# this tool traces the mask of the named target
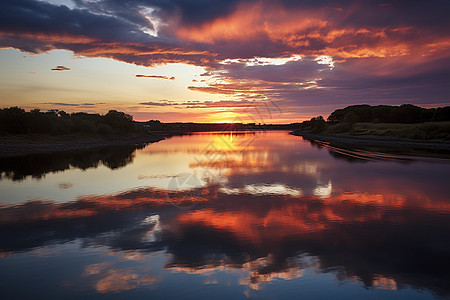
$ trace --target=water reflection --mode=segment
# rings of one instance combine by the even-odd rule
[[[70,168],[77,168],[83,170],[91,168],[96,168],[100,165],[103,165],[110,169],[115,169],[123,167],[132,162],[134,157],[134,152],[138,149],[143,149],[146,145],[123,145],[119,146],[103,147],[85,150],[67,151],[51,153],[43,153],[19,156],[4,157],[0,157],[0,179],[10,179],[16,181],[24,180],[25,178],[30,177],[40,179],[48,173],[62,172]]]
[[[334,280],[384,291],[416,289],[430,291],[437,295],[449,297],[450,240],[446,238],[450,228],[450,207],[447,184],[449,165],[424,162],[369,161],[363,164],[350,164],[329,155],[327,149],[316,150],[307,143],[283,133],[260,134],[248,147],[209,146],[208,135],[195,136],[197,144],[188,139],[185,150],[161,143],[149,152],[138,152],[135,162],[139,162],[139,156],[178,151],[190,159],[186,162],[205,184],[183,189],[170,189],[148,186],[110,194],[82,195],[67,203],[35,199],[19,204],[4,204],[0,206],[0,255],[13,257],[76,242],[81,252],[96,252],[96,259],[87,259],[73,273],[77,275],[64,285],[74,293],[73,286],[90,286],[98,293],[123,293],[149,288],[157,295],[168,283],[175,284],[181,290],[190,290],[193,278],[201,277],[201,289],[189,295],[193,297],[207,297],[211,288],[231,286],[245,295],[277,295],[281,290],[270,291],[270,287],[284,281],[300,284],[308,278],[314,282],[322,274],[331,274]],[[286,296],[297,295],[298,290],[284,291]],[[203,158],[204,148],[210,156],[215,159]],[[170,141],[180,144],[181,137]],[[3,269],[2,273],[11,271],[12,267]],[[202,160],[209,163],[205,169]]]
[[[314,266],[323,272],[336,271],[339,278],[356,277],[367,286],[385,285],[399,287],[406,285],[430,289],[442,295],[448,294],[448,273],[450,241],[444,238],[449,230],[450,206],[412,195],[390,194],[341,194],[326,198],[291,195],[255,195],[247,192],[230,194],[221,192],[219,186],[208,186],[203,193],[208,199],[202,198],[195,209],[173,213],[171,204],[163,191],[149,189],[133,191],[113,196],[84,198],[68,205],[34,201],[17,207],[4,207],[0,209],[1,223],[1,248],[3,253],[26,251],[49,244],[63,243],[76,239],[83,239],[84,247],[102,246],[117,251],[155,252],[165,249],[172,256],[165,267],[190,274],[212,273],[216,270],[243,270],[249,274],[242,282],[257,290],[262,283],[278,278],[292,279],[301,276],[304,268]],[[114,281],[118,275],[109,271],[106,276]],[[306,254],[308,259],[305,263],[301,256]],[[122,285],[113,284],[115,290]],[[180,192],[180,199],[185,196]]]
[[[361,162],[366,160],[387,159],[391,159],[408,161],[413,160],[420,156],[423,160],[425,157],[432,158],[450,159],[450,154],[448,150],[442,149],[429,149],[406,147],[405,146],[399,147],[365,146],[367,145],[352,145],[330,142],[326,142],[305,138],[303,139],[310,142],[311,146],[316,147],[319,149],[324,148],[328,149],[330,154],[334,157],[340,159],[344,159],[350,162]]]

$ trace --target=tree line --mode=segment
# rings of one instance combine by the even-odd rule
[[[376,106],[366,105],[355,105],[336,110],[331,113],[326,120],[321,116],[315,117],[301,123],[300,130],[309,130],[318,133],[323,132],[329,126],[339,124],[342,131],[349,131],[354,123],[398,123],[409,124],[429,122],[441,122],[450,121],[450,106],[435,108],[424,108],[408,104],[404,104],[399,106],[380,105]]]
[[[47,134],[54,135],[76,133],[83,133],[107,135],[114,133],[123,133],[136,130],[136,126],[131,115],[121,112],[115,110],[111,110],[104,115],[79,112],[69,114],[63,111],[53,110],[42,112],[38,109],[34,109],[28,112],[19,107],[0,108],[0,134]]]

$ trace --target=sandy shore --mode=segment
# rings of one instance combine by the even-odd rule
[[[403,148],[438,151],[447,152],[450,154],[450,142],[433,140],[413,140],[401,139],[393,137],[385,137],[366,135],[354,136],[346,134],[336,135],[329,135],[317,134],[306,132],[292,132],[291,134],[304,137],[305,139],[316,140],[341,145],[351,146],[378,147],[389,149]]]
[[[153,136],[149,135],[147,136],[115,137],[113,138],[100,138],[90,137],[85,139],[81,138],[70,139],[47,137],[34,137],[30,138],[24,137],[19,138],[3,137],[0,140],[0,155],[5,156],[38,153],[42,153],[88,149],[110,146],[145,144],[157,142],[166,139],[162,136]]]

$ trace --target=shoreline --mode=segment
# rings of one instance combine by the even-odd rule
[[[102,137],[88,136],[90,137],[82,137],[78,136],[73,138],[66,136],[59,137],[39,136],[26,137],[26,136],[15,137],[9,136],[0,138],[0,156],[5,157],[32,154],[47,153],[82,150],[114,146],[119,146],[145,144],[155,143],[165,139],[169,134],[164,135],[148,135],[126,136]]]
[[[111,137],[81,136],[6,136],[0,137],[0,156],[11,156],[31,154],[81,150],[113,146],[148,144],[158,142],[172,136],[192,133],[189,131],[160,131],[153,134],[136,134],[133,136],[115,136]],[[337,146],[341,146],[355,148],[376,147],[385,148],[386,151],[381,150],[380,152],[388,152],[391,150],[407,149],[433,153],[440,152],[450,156],[450,141],[432,140],[418,140],[402,139],[390,136],[355,135],[343,134],[333,135],[317,134],[309,132],[293,131],[289,134],[302,137],[308,140],[315,140],[332,144]]]
[[[63,135],[59,136],[37,135],[16,135],[0,136],[0,157],[17,156],[32,154],[85,150],[113,146],[137,145],[148,144],[158,142],[170,137],[201,132],[211,132],[209,131],[169,130],[167,131],[151,131],[147,133],[133,133],[129,135],[116,135],[107,137],[92,135]]]
[[[383,149],[376,149],[380,152],[398,152],[403,153],[409,151],[410,149],[411,153],[406,153],[407,155],[420,156],[426,155],[428,151],[431,154],[442,154],[450,158],[450,141],[432,140],[420,140],[402,139],[390,136],[381,136],[363,135],[355,136],[346,134],[336,135],[332,135],[318,134],[307,132],[294,131],[294,132],[289,133],[296,136],[300,136],[308,140],[315,140],[329,143],[336,146],[344,146],[358,149],[374,147]],[[418,150],[418,154],[414,152]]]

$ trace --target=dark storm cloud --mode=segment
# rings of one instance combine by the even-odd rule
[[[447,11],[450,7],[450,3],[445,0],[434,0],[430,1],[416,0],[388,0],[384,1],[332,0],[308,0],[304,1],[288,0],[281,0],[285,7],[293,9],[298,8],[319,9],[325,7],[331,8],[337,10],[348,10],[345,20],[357,24],[372,25],[376,26],[385,25],[414,24],[429,25],[433,25],[445,23],[450,24]]]
[[[3,34],[41,34],[56,35],[61,34],[73,38],[77,37],[91,38],[97,40],[113,40],[117,42],[140,42],[148,40],[149,36],[140,31],[136,23],[125,22],[116,17],[96,14],[84,9],[70,9],[65,6],[58,6],[39,1],[27,0],[5,0],[0,3],[0,26]]]
[[[147,7],[154,9],[154,14],[168,19],[179,14],[184,25],[196,25],[229,15],[242,3],[252,4],[258,2],[265,4],[278,3],[287,9],[307,9],[316,10],[325,8],[337,11],[342,10],[348,10],[345,20],[354,24],[379,26],[384,25],[416,24],[427,25],[450,24],[447,12],[450,7],[449,1],[441,0],[426,1],[417,0],[358,1],[352,0],[308,0],[304,1],[288,0],[275,1],[271,0],[256,1],[252,0],[177,0],[105,0],[94,2],[83,0],[73,1],[80,7],[121,17],[131,22],[146,26],[150,25],[139,11],[140,8]]]
[[[162,18],[171,18],[177,15],[180,16],[182,23],[187,24],[199,24],[228,14],[232,12],[240,1],[238,0],[218,0],[214,1],[208,0],[192,0],[188,1],[180,0],[127,0],[123,1],[117,0],[104,0],[96,2],[92,2],[84,0],[73,0],[80,7],[84,7],[89,9],[123,17],[133,22],[137,19],[140,20],[140,16],[139,9],[143,7],[153,8],[155,11],[154,15],[158,15]]]
[[[65,6],[58,6],[42,2],[30,0],[8,0],[0,2],[0,47],[13,47],[27,52],[38,53],[55,49],[65,49],[73,51],[77,54],[95,57],[105,57],[136,64],[148,65],[171,62],[200,63],[200,60],[208,56],[206,50],[199,51],[192,49],[181,48],[178,41],[170,37],[155,37],[149,34],[144,30],[152,30],[153,26],[150,21],[144,22],[141,18],[147,19],[141,15],[133,19],[129,16],[125,18],[124,16],[107,14],[101,10],[71,9]]]
[[[379,6],[380,2],[352,1],[198,1],[105,0],[94,2],[77,0],[75,9],[32,0],[4,0],[0,5],[0,25],[2,29],[1,46],[14,47],[25,51],[36,52],[58,49],[68,49],[83,55],[108,57],[133,63],[148,65],[167,62],[184,62],[210,66],[213,61],[230,57],[234,58],[259,56],[274,57],[296,52],[317,55],[324,51],[332,55],[362,55],[354,51],[355,47],[372,47],[388,39],[391,43],[382,47],[392,47],[392,43],[424,43],[422,38],[435,36],[448,30],[449,21],[445,13],[450,6],[446,1],[429,1],[424,5],[417,1],[391,1],[389,6]],[[248,22],[245,9],[257,16]],[[408,32],[408,26],[417,26],[422,29]],[[229,36],[220,31],[237,30]],[[213,32],[204,32],[208,28],[220,28]],[[221,20],[226,23],[213,25],[216,20]],[[185,40],[195,42],[186,44]],[[158,33],[155,37],[151,32]]]

